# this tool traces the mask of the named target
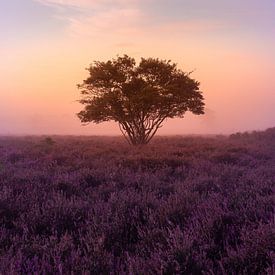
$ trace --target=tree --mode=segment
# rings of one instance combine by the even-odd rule
[[[82,123],[112,121],[118,122],[120,130],[129,143],[135,145],[147,144],[153,137],[164,121],[169,118],[179,117],[182,118],[187,111],[199,115],[204,113],[204,105],[202,93],[199,89],[200,83],[190,77],[190,73],[186,73],[176,67],[178,66],[169,60],[163,60],[152,58],[141,58],[139,65],[136,65],[135,59],[126,55],[104,62],[96,61],[88,67],[89,77],[83,83],[78,85],[82,95],[80,103],[84,105],[84,109],[77,114]]]

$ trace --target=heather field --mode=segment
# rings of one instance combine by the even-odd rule
[[[188,137],[157,137],[146,147],[130,147],[122,138],[94,137],[0,137],[0,274],[271,274],[275,272],[274,194],[275,176],[275,129],[269,129],[264,132],[236,134],[230,136]]]

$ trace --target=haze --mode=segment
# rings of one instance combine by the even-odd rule
[[[75,114],[83,108],[77,101],[80,97],[76,85],[87,77],[86,67],[95,60],[105,60],[125,54],[135,57],[137,61],[142,57],[155,57],[170,59],[186,72],[194,70],[192,76],[200,81],[206,104],[206,114],[202,116],[187,115],[185,119],[168,120],[158,134],[225,134],[239,131],[260,130],[275,126],[275,0],[269,0],[140,0],[67,0],[11,0],[0,2],[0,50],[1,54],[0,73],[0,134],[8,135],[33,134],[111,135],[121,134],[114,123],[94,124],[82,126]]]

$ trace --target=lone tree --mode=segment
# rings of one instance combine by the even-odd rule
[[[186,73],[177,68],[176,64],[170,61],[151,58],[146,59],[142,58],[138,66],[134,59],[126,55],[104,62],[96,61],[88,67],[89,77],[77,86],[81,89],[82,98],[79,102],[85,106],[77,115],[83,123],[93,122],[98,123],[112,120],[118,122],[121,132],[130,144],[137,145],[146,144],[150,141],[161,126],[165,119],[177,117],[183,118],[186,111],[190,111],[195,114],[199,115],[204,113],[204,105],[202,93],[199,89],[200,83],[190,77],[190,73]]]

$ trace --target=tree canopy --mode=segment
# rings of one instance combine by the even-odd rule
[[[150,141],[161,126],[165,119],[178,117],[182,118],[187,111],[199,115],[204,113],[204,99],[202,93],[199,88],[200,83],[190,77],[190,73],[186,73],[176,67],[178,66],[169,60],[161,60],[157,58],[142,58],[137,66],[135,59],[125,55],[105,62],[96,61],[88,67],[89,74],[88,78],[78,85],[82,96],[79,102],[84,105],[84,109],[77,114],[82,123],[88,123],[90,122],[99,123],[106,121],[114,121],[118,123],[122,133],[129,143],[135,145],[146,144]]]

